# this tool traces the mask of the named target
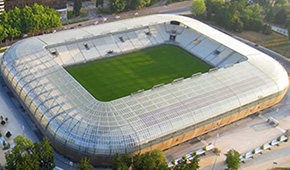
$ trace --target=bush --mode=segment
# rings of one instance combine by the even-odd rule
[[[0,133],[0,139],[2,137],[2,133]]]
[[[252,152],[252,154],[255,154],[256,152],[255,148]]]
[[[202,148],[204,149],[202,150],[207,151],[207,147],[206,146]]]
[[[260,147],[263,151],[265,148],[265,146],[263,145]]]
[[[277,141],[281,141],[281,137],[280,135],[277,139]]]
[[[11,134],[9,130],[6,134],[6,137],[9,138],[13,135]]]
[[[5,125],[6,123],[3,119],[1,122],[2,125]]]
[[[187,156],[185,155],[181,157],[183,158],[182,159],[185,161],[187,161]]]
[[[171,163],[174,165],[176,165],[176,160],[174,158]]]

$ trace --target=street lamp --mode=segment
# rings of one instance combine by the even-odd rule
[[[23,133],[23,138],[25,134],[24,131],[25,127],[26,126],[22,125]]]
[[[278,163],[277,162],[273,162],[272,168],[270,169],[273,169]]]
[[[214,169],[216,162],[218,154],[216,152],[216,155],[214,163],[212,167],[212,170],[214,170]],[[216,146],[215,145],[218,138],[220,134],[218,133],[217,132],[216,138],[214,142],[214,146],[216,149]]]

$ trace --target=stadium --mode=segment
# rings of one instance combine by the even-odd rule
[[[94,165],[110,165],[112,158],[118,153],[138,154],[155,149],[164,150],[188,140],[235,121],[276,104],[281,100],[287,91],[289,83],[287,73],[278,62],[265,54],[231,37],[196,20],[182,16],[167,14],[160,14],[129,19],[93,26],[64,31],[25,39],[14,44],[5,53],[1,59],[1,72],[6,82],[42,133],[50,139],[54,148],[59,152],[74,160],[78,160],[84,156],[88,156]]]

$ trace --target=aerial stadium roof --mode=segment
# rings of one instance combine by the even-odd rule
[[[130,19],[104,24],[60,32],[26,39],[15,44],[8,49],[1,61],[1,69],[3,74],[38,122],[49,137],[67,147],[85,154],[105,156],[112,156],[116,153],[130,153],[137,152],[148,146],[152,141],[161,140],[165,136],[180,131],[198,123],[217,116],[222,113],[229,111],[281,91],[288,87],[288,81],[287,74],[284,69],[279,63],[268,56],[238,41],[233,38],[210,27],[196,20],[176,15],[153,15]],[[200,75],[185,79],[180,82],[173,83],[132,95],[107,102],[98,101],[77,82],[63,67],[55,58],[46,47],[56,47],[72,41],[80,40],[101,35],[133,29],[146,26],[167,23],[174,20],[179,22],[212,40],[226,47],[231,49],[245,58],[242,62]]]

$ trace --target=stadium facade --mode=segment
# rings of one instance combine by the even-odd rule
[[[29,38],[16,43],[9,48],[1,59],[1,72],[8,85],[28,112],[30,116],[43,134],[49,138],[56,150],[73,159],[77,160],[84,156],[89,157],[94,165],[109,165],[112,157],[117,153],[127,153],[132,154],[141,153],[155,149],[166,149],[247,116],[276,104],[281,100],[287,91],[289,83],[287,73],[279,63],[265,54],[240,42],[233,38],[196,20],[180,16],[163,14],[165,15],[154,15],[124,20],[98,25]],[[170,43],[180,46],[214,67],[208,73],[191,75],[193,76],[185,79],[181,78],[169,84],[155,86],[149,90],[136,92],[128,96],[107,102],[98,101],[77,82],[63,67],[90,61],[164,43]]]

